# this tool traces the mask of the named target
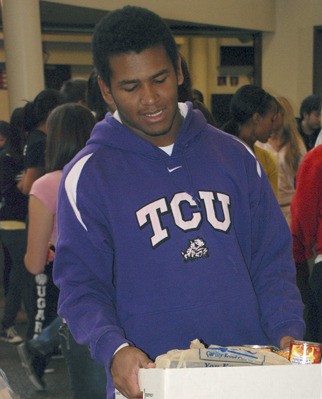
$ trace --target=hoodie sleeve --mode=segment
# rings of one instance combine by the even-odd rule
[[[250,274],[259,304],[260,310],[262,327],[266,334],[274,345],[278,346],[280,339],[284,336],[292,336],[297,339],[302,339],[304,327],[302,315],[303,307],[299,291],[296,285],[296,272],[292,254],[291,237],[289,228],[277,202],[266,176],[258,165],[257,172],[260,176],[260,180],[252,174],[251,180],[254,178],[258,180],[257,184],[250,185],[251,227],[251,236]]]
[[[115,310],[115,294],[113,264],[114,255],[108,225],[105,221],[106,216],[102,215],[99,196],[95,195],[95,180],[92,173],[85,173],[82,177],[82,171],[91,155],[79,160],[63,178],[58,199],[58,242],[56,252],[54,270],[54,281],[60,290],[59,305],[58,311],[60,316],[66,319],[68,325],[75,339],[79,343],[89,345],[93,357],[98,361],[104,363],[108,371],[115,350],[121,345],[129,342],[125,339],[123,330],[119,325]],[[89,180],[94,181],[94,186],[88,186]]]

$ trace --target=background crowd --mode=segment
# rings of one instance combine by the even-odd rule
[[[57,314],[58,289],[53,282],[52,273],[57,237],[56,212],[59,185],[63,168],[85,145],[95,124],[103,119],[107,113],[115,111],[115,106],[109,104],[109,109],[103,98],[97,82],[97,74],[95,70],[88,79],[76,78],[64,82],[60,90],[45,89],[23,107],[14,110],[9,121],[0,121],[0,242],[4,260],[1,271],[5,304],[0,339],[9,344],[18,344],[18,350],[23,366],[36,390],[45,390],[44,372],[53,354],[62,351],[68,366],[73,394],[79,399],[83,397],[105,398],[106,375],[103,367],[93,360],[87,347],[76,343],[65,322]],[[202,112],[208,123],[234,136],[243,143],[260,163],[268,178],[282,212],[289,226],[293,241],[293,253],[297,274],[297,282],[305,307],[304,316],[306,323],[305,339],[316,342],[322,342],[322,225],[320,221],[322,213],[322,159],[321,98],[317,95],[311,95],[304,99],[299,110],[294,110],[289,100],[282,96],[275,97],[259,87],[249,84],[238,89],[232,98],[230,106],[230,121],[219,127],[212,115],[203,102],[202,93],[194,87],[186,63],[182,60],[183,81],[178,90],[179,102],[191,101],[193,108]],[[20,336],[14,327],[20,311],[25,311],[28,325],[26,336]],[[79,376],[88,375],[86,380]]]

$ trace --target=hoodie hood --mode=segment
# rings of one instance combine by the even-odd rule
[[[169,156],[165,152],[146,140],[139,136],[116,119],[109,113],[108,113],[103,121],[97,123],[92,132],[91,137],[87,143],[87,146],[93,147],[91,146],[102,145],[117,148],[124,151],[134,152],[149,158],[158,159]],[[207,124],[206,120],[203,115],[199,110],[193,110],[191,102],[186,102],[188,111],[178,132],[172,155],[178,155],[182,153],[185,147],[187,147],[191,141],[195,140],[197,136],[199,136]]]

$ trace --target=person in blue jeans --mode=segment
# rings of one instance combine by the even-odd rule
[[[89,346],[78,344],[73,337],[66,323],[62,323],[60,330],[61,344],[62,352],[65,358],[67,365],[74,399],[85,399],[89,398],[98,399],[106,399],[106,389],[107,379],[104,366],[94,361],[91,356]]]
[[[29,379],[37,390],[43,390],[45,387],[43,381],[39,377],[35,365],[41,361],[46,362],[60,345],[67,365],[73,396],[76,399],[85,399],[89,398],[98,399],[105,399],[106,395],[106,375],[104,367],[94,361],[91,357],[89,349],[87,346],[76,343],[68,328],[67,324],[63,322],[61,318],[57,317],[50,325],[43,329],[40,335],[32,339],[21,344],[17,347],[20,358],[26,369]]]

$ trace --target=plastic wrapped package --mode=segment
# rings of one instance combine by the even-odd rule
[[[187,368],[210,367],[252,366],[265,365],[290,365],[290,362],[285,358],[275,353],[266,350],[235,346],[227,347],[223,347],[215,345],[211,345],[207,348],[197,340],[191,341],[190,349],[184,350],[172,350],[156,358],[156,368]]]

